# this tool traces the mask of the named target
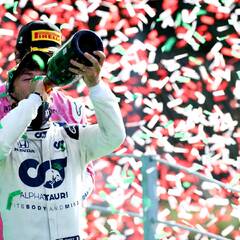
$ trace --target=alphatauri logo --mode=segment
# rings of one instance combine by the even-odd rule
[[[46,161],[40,164],[37,160],[33,159],[27,159],[21,163],[20,167],[19,168],[19,176],[22,182],[26,185],[30,187],[38,187],[42,185],[46,188],[56,188],[61,185],[64,180],[65,176],[65,168],[67,165],[67,157],[63,158],[57,159]]]

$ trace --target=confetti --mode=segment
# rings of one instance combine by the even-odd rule
[[[173,37],[169,38],[162,48],[161,47],[162,52],[169,52],[172,48],[176,41],[177,40]]]
[[[221,233],[222,236],[226,236],[230,234],[234,229],[235,228],[234,225],[229,225],[231,226],[226,227]]]
[[[17,14],[18,1],[15,1],[14,4],[13,9],[13,13],[16,14]]]
[[[14,5],[14,1],[10,0],[6,0],[8,1],[5,1],[4,7],[7,9],[12,8]]]
[[[20,24],[24,24],[34,19],[44,19],[58,24],[63,32],[63,40],[68,39],[77,29],[92,29],[102,37],[105,48],[106,59],[101,73],[103,81],[107,81],[119,101],[127,133],[126,141],[116,152],[119,157],[103,158],[94,162],[96,168],[96,189],[90,197],[90,202],[107,205],[114,215],[110,217],[98,211],[87,211],[86,237],[94,239],[115,238],[143,239],[143,219],[116,214],[118,210],[130,210],[138,213],[142,211],[141,161],[138,160],[141,155],[156,154],[170,162],[175,166],[179,164],[189,169],[194,173],[200,173],[211,178],[217,178],[222,186],[200,180],[192,174],[174,170],[158,163],[157,195],[159,200],[159,213],[160,219],[182,221],[192,227],[197,227],[206,232],[216,232],[232,240],[239,237],[239,227],[235,223],[239,217],[239,196],[223,186],[239,188],[239,151],[240,137],[238,109],[240,94],[240,73],[238,64],[240,55],[239,26],[240,11],[237,1],[193,1],[187,0],[183,2],[165,0],[158,4],[154,1],[131,0],[127,1],[114,0],[108,1],[75,1],[73,5],[66,1],[47,1],[35,2],[30,10],[29,4],[25,1],[3,1],[0,5],[0,14],[3,20],[0,24],[0,38],[2,42],[0,68],[1,81],[7,80],[7,71],[15,66],[14,59],[14,43]],[[95,122],[94,109],[88,98],[87,88],[82,80],[66,89],[67,94],[80,98],[87,106],[89,120]],[[187,239],[192,237],[191,232],[159,223],[156,233],[156,238]],[[1,116],[9,111],[6,92],[0,87],[0,112]],[[146,209],[151,208],[151,199],[145,198],[144,203]],[[38,56],[35,60],[39,67],[45,69],[42,60]],[[139,157],[120,157],[127,153],[135,154]],[[65,146],[61,145],[61,150],[65,151]],[[28,139],[23,134],[21,139]],[[197,233],[196,239],[202,237]],[[171,175],[171,181],[166,176]],[[108,228],[109,224],[114,227]]]

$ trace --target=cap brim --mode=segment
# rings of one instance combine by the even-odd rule
[[[25,55],[21,62],[18,65],[15,74],[16,77],[18,73],[19,73],[25,68],[31,70],[39,69],[42,70],[46,70],[47,68],[47,64],[48,60],[50,57],[47,53],[40,51],[34,51]]]

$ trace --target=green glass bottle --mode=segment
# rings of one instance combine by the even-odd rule
[[[63,86],[68,84],[74,80],[77,74],[71,73],[68,69],[71,65],[69,60],[74,59],[83,64],[87,66],[92,66],[91,62],[83,55],[86,51],[94,56],[93,52],[97,50],[103,51],[103,44],[101,38],[94,32],[90,30],[80,30],[74,34],[60,49],[56,51],[53,55],[48,61],[47,65],[48,65],[47,75],[44,81],[45,85],[48,89],[54,86]],[[97,60],[99,58],[96,56]]]

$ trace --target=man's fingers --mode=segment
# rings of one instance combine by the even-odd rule
[[[85,52],[84,55],[92,64],[93,66],[94,67],[98,69],[102,66],[104,61],[106,57],[104,53],[101,51],[94,51],[93,53],[94,55],[89,54],[91,53]],[[81,69],[82,71],[87,70],[85,69],[89,67],[87,66],[86,66],[73,59],[71,61],[72,66],[73,65],[77,68]],[[96,57],[93,56],[95,55],[99,57],[99,61]]]
[[[95,57],[90,54],[86,52],[85,51],[84,55],[93,65],[95,67],[99,67],[98,64],[99,66],[99,62],[98,61]]]
[[[73,60],[70,61],[73,66],[81,70],[81,71],[85,71],[85,65],[84,65],[80,63],[75,60],[71,59]]]
[[[96,55],[100,58],[99,62],[102,67],[104,61],[106,57],[104,53],[105,52],[99,51],[94,51],[94,53],[93,51],[94,55]]]
[[[88,79],[92,74],[92,76],[96,76],[100,73],[101,69],[101,68],[106,57],[104,53],[101,51],[94,51],[92,56],[90,53],[85,52],[84,55],[92,64],[92,66],[87,66],[73,59],[70,61],[72,65],[73,66],[69,67],[69,71],[75,74],[84,76],[88,76]]]
[[[70,67],[69,70],[70,71],[73,73],[78,75],[81,74],[81,75],[84,74],[85,71],[78,69]]]

